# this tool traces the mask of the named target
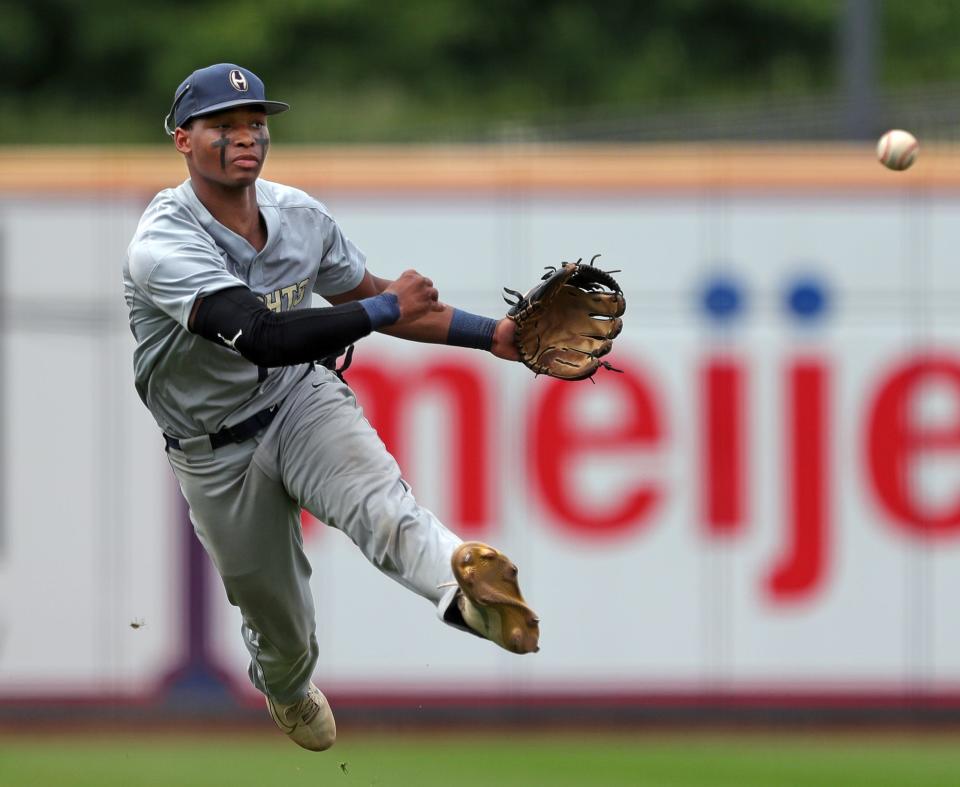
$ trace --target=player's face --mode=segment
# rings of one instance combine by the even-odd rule
[[[175,140],[178,150],[185,154],[191,171],[207,180],[226,186],[245,186],[253,183],[261,171],[270,143],[265,113],[256,107],[240,107],[212,115],[196,118],[189,129],[176,129]]]

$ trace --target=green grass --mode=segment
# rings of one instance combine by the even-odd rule
[[[0,786],[5,787],[284,787],[360,786],[399,787],[589,787],[596,784],[636,787],[945,787],[960,785],[960,734],[827,733],[783,734],[630,733],[612,734],[537,733],[496,736],[459,734],[375,735],[344,731],[334,750],[317,754],[302,751],[269,730],[263,735],[133,735],[31,736],[0,734]]]

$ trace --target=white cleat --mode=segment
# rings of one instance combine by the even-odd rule
[[[279,728],[299,746],[312,751],[322,751],[332,747],[336,739],[336,726],[333,714],[325,697],[314,684],[310,683],[306,697],[290,705],[283,705],[267,697],[267,705],[271,716]]]

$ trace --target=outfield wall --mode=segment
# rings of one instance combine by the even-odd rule
[[[501,287],[526,288],[548,264],[599,253],[602,267],[620,269],[629,311],[612,360],[625,374],[601,373],[594,384],[552,382],[474,351],[408,344],[380,336],[362,341],[348,378],[424,504],[456,531],[500,545],[520,564],[524,590],[542,617],[542,653],[519,659],[440,625],[429,605],[376,573],[342,535],[305,518],[322,653],[317,679],[333,695],[356,700],[605,698],[639,703],[666,696],[680,703],[718,696],[803,703],[836,700],[871,703],[935,702],[960,709],[960,624],[953,608],[960,591],[960,227],[960,158],[950,150],[924,151],[913,171],[892,174],[878,167],[868,147],[401,149],[291,150],[273,155],[264,176],[300,186],[324,201],[381,277],[414,267],[434,278],[445,301],[491,316],[502,312]],[[236,611],[229,607],[217,579],[201,572],[157,429],[134,393],[120,272],[124,250],[142,209],[156,190],[184,177],[172,151],[0,151],[0,290],[3,302],[0,569],[0,701],[120,698],[151,703],[183,676],[231,680],[238,695],[251,701]]]

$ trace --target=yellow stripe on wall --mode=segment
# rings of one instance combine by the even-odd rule
[[[549,191],[790,190],[867,190],[960,189],[960,148],[951,145],[922,147],[917,163],[907,172],[890,172],[877,163],[873,145],[725,145],[535,146],[286,147],[272,150],[263,172],[265,178],[312,190],[383,192],[440,191],[494,192],[505,191]],[[181,182],[187,174],[180,156],[171,148],[64,148],[0,147],[0,193],[151,192]]]

